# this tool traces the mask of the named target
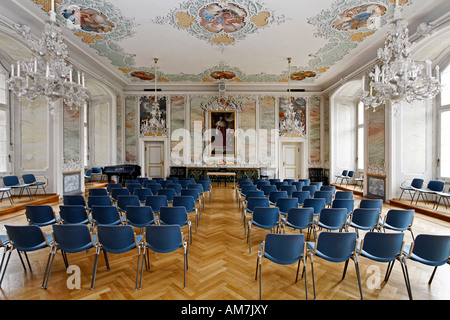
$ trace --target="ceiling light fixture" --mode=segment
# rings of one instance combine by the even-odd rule
[[[36,40],[32,38],[28,29],[25,33],[25,37],[33,53],[34,57],[29,61],[17,61],[15,69],[15,64],[11,64],[11,73],[10,77],[7,81],[11,90],[20,98],[25,98],[31,101],[36,99],[40,96],[46,96],[49,103],[50,112],[53,116],[56,113],[55,104],[61,97],[71,109],[78,109],[88,97],[85,85],[84,73],[77,71],[77,75],[73,75],[74,71],[72,66],[67,64],[65,60],[67,57],[67,47],[64,43],[61,28],[57,25],[54,0],[51,0],[51,10],[49,14],[50,18],[46,22],[41,39]]]
[[[395,7],[394,20],[389,25],[388,33],[385,40],[385,49],[379,48],[377,54],[379,60],[381,60],[381,66],[376,65],[374,70],[369,75],[369,80],[367,84],[365,74],[362,79],[362,88],[361,99],[365,106],[374,110],[380,105],[389,101],[391,102],[395,113],[397,114],[400,101],[405,100],[410,103],[415,100],[425,100],[433,98],[440,92],[441,88],[439,77],[439,66],[435,66],[435,75],[432,74],[432,64],[430,60],[420,63],[413,61],[411,57],[411,44],[408,37],[407,21],[401,18],[401,9],[397,0]],[[423,71],[425,66],[425,74]],[[368,85],[369,90],[366,89]]]

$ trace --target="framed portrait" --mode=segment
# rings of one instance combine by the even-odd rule
[[[211,155],[235,156],[235,132],[236,120],[235,111],[210,111],[210,117],[209,121],[210,127]]]

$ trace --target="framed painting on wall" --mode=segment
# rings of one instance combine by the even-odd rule
[[[235,128],[236,122],[235,111],[211,111],[209,120],[210,128],[211,155],[235,156]]]

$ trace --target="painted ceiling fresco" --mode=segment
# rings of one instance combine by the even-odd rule
[[[105,58],[131,82],[154,80],[153,58],[159,58],[158,80],[172,82],[212,82],[219,81],[242,82],[288,82],[287,57],[292,57],[291,81],[313,83],[337,67],[346,56],[350,55],[379,29],[392,20],[395,0],[372,1],[368,0],[317,0],[311,1],[281,0],[187,0],[183,1],[169,0],[162,1],[136,0],[56,0],[57,19],[98,54]],[[45,0],[29,0],[47,10]],[[400,5],[407,7],[414,4],[407,0],[400,0]]]

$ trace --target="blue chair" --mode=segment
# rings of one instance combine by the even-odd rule
[[[244,184],[241,189],[239,194],[238,195],[238,199],[239,207],[241,206],[242,198],[245,198],[246,196],[247,191],[254,190],[256,191],[257,190],[257,186],[252,184]]]
[[[149,180],[149,178],[147,177],[138,177],[136,180],[143,186],[145,182]]]
[[[314,193],[314,198],[323,198],[325,199],[325,203],[328,207],[331,205],[333,194],[331,191],[323,191],[319,190]]]
[[[298,182],[303,182],[304,184],[304,186],[309,186],[311,182],[310,179],[299,179]]]
[[[310,185],[315,185],[316,187],[316,191],[320,190],[323,184],[324,183],[320,182],[314,181],[316,182],[310,182]]]
[[[147,189],[148,187],[151,191],[153,195],[157,195],[158,192],[161,188],[162,190],[162,185],[158,183],[157,184],[153,184],[147,185]]]
[[[350,227],[354,228],[356,233],[359,239],[359,234],[358,230],[363,230],[368,231],[379,230],[378,225],[380,214],[377,208],[355,208],[349,221],[348,220],[347,231],[349,226]]]
[[[395,262],[396,260],[400,261],[406,286],[408,291],[409,298],[412,299],[410,292],[408,277],[404,264],[404,259],[402,255],[404,233],[391,233],[367,232],[358,248],[358,255],[380,263],[388,263],[388,265],[384,281],[387,282],[389,278]]]
[[[270,192],[277,191],[276,186],[274,185],[265,185],[261,187],[261,191],[263,191],[265,197],[268,197],[270,193]]]
[[[353,191],[336,191],[334,197],[334,199],[353,199]]]
[[[164,181],[164,178],[160,177],[154,177],[156,178],[152,178],[152,180],[156,181],[158,184],[162,181]]]
[[[130,194],[132,195],[136,189],[141,189],[142,187],[142,186],[139,182],[136,182],[132,183],[128,183],[126,184],[126,188],[128,189]]]
[[[84,177],[85,181],[86,186],[90,181],[91,183],[92,173],[92,169],[88,169],[85,173]]]
[[[302,191],[309,191],[310,195],[310,197],[314,197],[314,194],[317,190],[317,186],[315,185],[306,185],[302,187]]]
[[[180,180],[179,183],[181,185],[182,189],[187,189],[187,186],[192,183],[190,180],[182,179],[184,180]]]
[[[145,242],[144,253],[143,251],[144,256],[142,262],[142,264],[145,259],[148,271],[150,268],[150,263],[148,259],[149,258],[148,249],[150,249],[158,253],[167,253],[172,252],[183,247],[184,251],[184,289],[186,286],[186,272],[188,268],[188,256],[187,243],[184,238],[183,234],[179,225],[151,225],[146,227],[145,236]],[[142,282],[142,275],[141,280]]]
[[[346,208],[347,212],[347,217],[350,217],[354,209],[354,199],[334,199],[331,206],[333,208]]]
[[[288,185],[291,185],[294,181],[295,183],[295,179],[292,179],[287,178],[283,179],[283,181],[288,183]]]
[[[82,205],[60,205],[59,208],[59,213],[61,220],[62,224],[86,224],[91,223],[91,219],[86,210],[86,207]]]
[[[148,180],[144,182],[142,186],[145,188],[149,188],[150,185],[153,185],[158,183],[154,180]]]
[[[175,195],[181,195],[181,189],[182,189],[180,184],[179,183],[175,183],[171,182],[166,185],[166,189],[174,189],[175,191]]]
[[[264,186],[269,186],[271,185],[269,181],[265,180],[261,181],[260,181],[256,183],[257,189],[260,190],[262,190],[260,189]]]
[[[175,189],[170,188],[166,189],[165,188],[158,190],[157,196],[158,195],[165,195],[169,204],[171,204],[173,202],[173,198],[176,196],[176,192]]]
[[[268,196],[269,202],[269,204],[275,206],[278,199],[283,198],[287,198],[287,192],[285,191],[273,191],[269,193],[269,198]]]
[[[335,183],[337,183],[340,178],[342,183],[342,179],[347,176],[348,172],[348,170],[344,170],[340,173],[342,174],[335,175]]]
[[[318,216],[323,208],[325,208],[325,199],[321,198],[308,198],[304,200],[303,207],[304,208],[310,207],[313,208],[315,217],[316,216]]]
[[[204,208],[204,199],[203,188],[202,184],[198,183],[193,183],[195,184],[189,184],[187,189],[197,189],[199,200],[201,195],[201,202],[203,206],[203,210]],[[200,203],[199,204],[200,206]]]
[[[6,196],[9,200],[12,205],[14,204],[14,202],[12,198],[11,190],[13,190],[9,187],[4,187],[0,188],[1,195],[0,202],[2,201],[6,193]]]
[[[297,191],[296,190],[296,186],[292,185],[285,185],[280,187],[280,191],[286,191],[288,197],[292,197],[293,192]]]
[[[416,206],[421,195],[424,202],[426,205],[427,203],[427,195],[434,195],[438,192],[443,192],[445,184],[445,182],[444,181],[436,180],[430,180],[427,185],[426,189],[421,188],[419,189],[415,189],[412,200],[414,200],[416,193],[417,195],[416,202]]]
[[[286,216],[290,208],[298,208],[298,199],[294,197],[295,198],[279,198],[276,203],[276,207],[278,207],[280,211],[280,215],[285,216]]]
[[[160,217],[159,224],[164,225],[177,225],[181,227],[187,226],[188,230],[188,244],[193,242],[192,241],[191,222],[185,206],[173,206],[171,207],[167,206],[165,207],[161,207]],[[188,245],[189,250],[189,244]]]
[[[117,201],[117,207],[120,213],[121,213],[125,214],[128,206],[139,206],[140,204],[139,198],[137,196],[133,195],[119,195]]]
[[[359,208],[373,208],[378,210],[380,215],[383,207],[383,200],[381,199],[362,199],[359,204]]]
[[[176,196],[173,201],[173,205],[174,207],[181,206],[185,207],[187,214],[194,213],[195,217],[195,233],[197,233],[198,222],[199,218],[198,214],[198,210],[195,204],[194,200],[192,196]]]
[[[411,199],[411,203],[413,201],[413,197],[415,189],[421,189],[423,186],[424,180],[419,178],[414,178],[411,182],[411,184],[407,186],[402,185],[400,186],[401,192],[399,199],[400,201],[402,197],[404,192],[406,192],[410,195]]]
[[[202,214],[201,207],[201,201],[198,194],[198,190],[196,189],[182,189],[181,194],[181,196],[192,196],[194,200],[194,202],[197,206],[198,212],[199,221],[201,218],[201,212]]]
[[[280,213],[278,207],[257,207],[259,206],[253,208],[252,217],[249,219],[248,224],[247,241],[249,245],[249,253],[251,253],[251,235],[252,225],[259,228],[266,229],[270,229],[270,232],[274,233],[274,227],[280,228]]]
[[[334,186],[328,185],[324,185],[318,190],[323,191],[331,191],[333,196],[334,196],[334,195],[336,191],[336,187]]]
[[[399,232],[403,232],[409,230],[413,240],[414,236],[412,229],[412,224],[413,224],[415,209],[390,209],[387,213],[384,218],[380,219],[379,226],[380,230],[382,228],[385,233],[386,229],[395,231]]]
[[[351,181],[354,177],[354,172],[353,170],[349,170],[346,176],[343,176],[341,179],[341,186],[344,180],[345,180],[346,184],[349,185],[349,181]]]
[[[299,206],[302,206],[304,202],[305,199],[310,198],[310,194],[309,191],[294,191],[292,195],[292,198],[297,198],[298,200]]]
[[[146,198],[147,196],[151,196],[152,194],[151,190],[147,188],[142,188],[138,189],[135,189],[134,191],[134,195],[138,197],[139,201],[141,204],[145,204]]]
[[[211,180],[208,178],[200,178],[198,182],[199,183],[201,183],[203,187],[203,191],[206,193],[207,192],[209,193],[210,201],[211,204],[212,200],[212,193]]]
[[[11,254],[13,249],[16,249],[19,255],[19,257],[25,270],[26,270],[25,265],[22,260],[21,253],[24,253],[28,266],[31,272],[31,265],[27,253],[42,249],[51,247],[53,243],[53,239],[51,234],[44,234],[40,227],[36,225],[26,225],[22,226],[14,225],[5,225],[5,227],[11,248],[8,252],[2,276],[0,280],[0,286],[2,282],[7,269]],[[47,276],[47,270],[45,270],[43,282],[44,284]]]
[[[281,217],[281,221],[283,229],[283,233],[285,233],[286,226],[293,228],[295,230],[299,230],[301,234],[304,229],[308,230],[308,236],[307,238],[309,242],[311,231],[314,231],[314,237],[315,235],[314,215],[314,211],[312,207],[304,208],[298,207],[300,208],[290,208],[286,216],[287,217]]]
[[[303,261],[303,270],[302,275],[304,276],[305,284],[305,292],[306,300],[308,299],[307,290],[306,267],[306,259],[305,240],[303,234],[278,234],[270,233],[265,236],[265,241],[261,243],[257,258],[257,262],[255,280],[257,280],[259,270],[259,298],[262,299],[262,258],[265,258],[275,263],[283,265],[289,265],[298,262],[295,283],[297,283],[300,266],[300,262]]]
[[[25,213],[28,223],[41,227],[61,222],[59,216],[56,216],[53,209],[51,205],[25,205]]]
[[[123,224],[127,221],[125,216],[121,216],[117,207],[111,205],[107,206],[97,205],[92,206],[92,217],[94,225],[98,226],[101,225],[116,225]]]
[[[149,206],[152,208],[153,212],[159,214],[161,206],[168,206],[168,201],[166,196],[164,195],[153,195],[151,196],[147,196],[146,199],[145,206]]]
[[[264,197],[264,192],[260,190],[251,190],[247,192],[246,196],[243,201],[242,206],[242,215],[244,214],[246,205],[247,205],[247,199],[252,197],[259,198]]]
[[[446,235],[423,234],[419,234],[411,245],[405,245],[403,251],[405,258],[404,263],[407,275],[408,275],[406,267],[406,258],[429,266],[435,266],[427,285],[431,285],[433,278],[438,267],[448,263],[450,255],[450,236]],[[410,281],[408,281],[410,288],[410,292],[412,292],[410,284]]]
[[[17,189],[19,190],[19,198],[23,193],[25,191],[26,191],[30,199],[33,199],[30,189],[30,184],[22,183],[20,183],[18,177],[14,175],[10,175],[12,176],[4,176],[3,178],[3,182],[5,187],[10,187],[12,190]]]
[[[97,241],[96,236],[92,234],[86,224],[58,224],[53,226],[53,235],[54,241],[51,249],[49,258],[46,269],[47,270],[47,277],[45,281],[42,285],[43,290],[47,288],[55,256],[58,248],[61,252],[66,269],[70,266],[68,260],[67,253],[76,253],[86,251],[92,248],[96,248]]]
[[[86,203],[85,198],[81,195],[63,195],[63,204],[66,205],[82,205],[86,207]]]
[[[318,257],[327,261],[336,263],[345,262],[343,275],[341,281],[345,279],[346,272],[349,260],[352,259],[354,262],[357,276],[361,299],[363,299],[363,295],[361,286],[361,282],[358,263],[356,255],[357,236],[355,232],[320,232],[315,242],[306,242],[311,263],[311,270],[313,281],[314,299],[316,299],[316,294],[314,273],[313,260],[314,256]]]
[[[87,200],[88,205],[87,206],[90,211],[94,205],[101,206],[108,206],[112,205],[112,200],[110,196],[88,196],[88,202]]]
[[[47,183],[42,181],[37,181],[34,174],[23,174],[22,177],[24,184],[29,184],[31,188],[32,187],[35,187],[35,195],[40,187],[42,189],[45,195],[46,193],[45,189]]]
[[[252,214],[255,207],[269,207],[269,199],[264,197],[249,197],[251,198],[247,198],[246,206],[243,210],[243,217],[244,235],[246,232],[247,222],[247,213]]]
[[[155,219],[154,217],[152,208],[149,206],[128,206],[126,213],[126,223],[134,227],[139,228],[141,233],[144,231],[145,226],[155,223]]]
[[[98,226],[97,233],[99,243],[96,252],[94,264],[94,270],[92,279],[91,290],[94,289],[95,280],[98,262],[98,256],[100,251],[103,251],[108,272],[110,269],[110,265],[107,257],[107,253],[118,254],[128,252],[137,248],[138,254],[135,289],[136,291],[138,287],[139,282],[139,289],[141,288],[139,280],[139,273],[141,253],[141,242],[144,236],[136,235],[134,232],[132,226],[126,225],[117,225],[111,226]]]
[[[130,195],[129,189],[125,188],[113,188],[111,191],[111,197],[114,203],[117,203],[118,197],[120,195]]]
[[[330,231],[337,230],[341,230],[345,229],[345,225],[347,220],[347,210],[344,208],[323,208],[320,213],[320,214],[316,219],[316,223],[317,227],[325,229]]]
[[[269,179],[269,181],[271,185],[276,185],[274,184],[281,181],[281,179],[275,178],[271,178],[273,179]]]
[[[287,186],[288,184],[288,182],[284,181],[278,181],[280,182],[275,182],[274,184],[277,188],[278,191],[281,191],[281,187],[283,186]]]
[[[177,184],[179,183],[179,178],[177,177],[172,177],[170,176],[166,178],[167,181],[171,181],[172,183]]]
[[[301,181],[296,181],[298,182],[294,182],[290,185],[292,185],[296,187],[296,191],[302,191],[302,189],[305,184],[305,183]]]
[[[90,188],[88,191],[88,196],[93,196],[108,195],[107,189],[105,188]]]
[[[236,192],[236,198],[240,206],[240,199],[243,185],[244,186],[253,186],[253,184],[251,180],[247,178],[243,178],[245,179],[239,179],[236,188],[235,187]]]
[[[448,207],[450,195],[450,189],[449,187],[448,192],[436,192],[436,197],[433,209],[437,210],[439,206],[441,200],[443,200],[444,204],[447,210]]]

